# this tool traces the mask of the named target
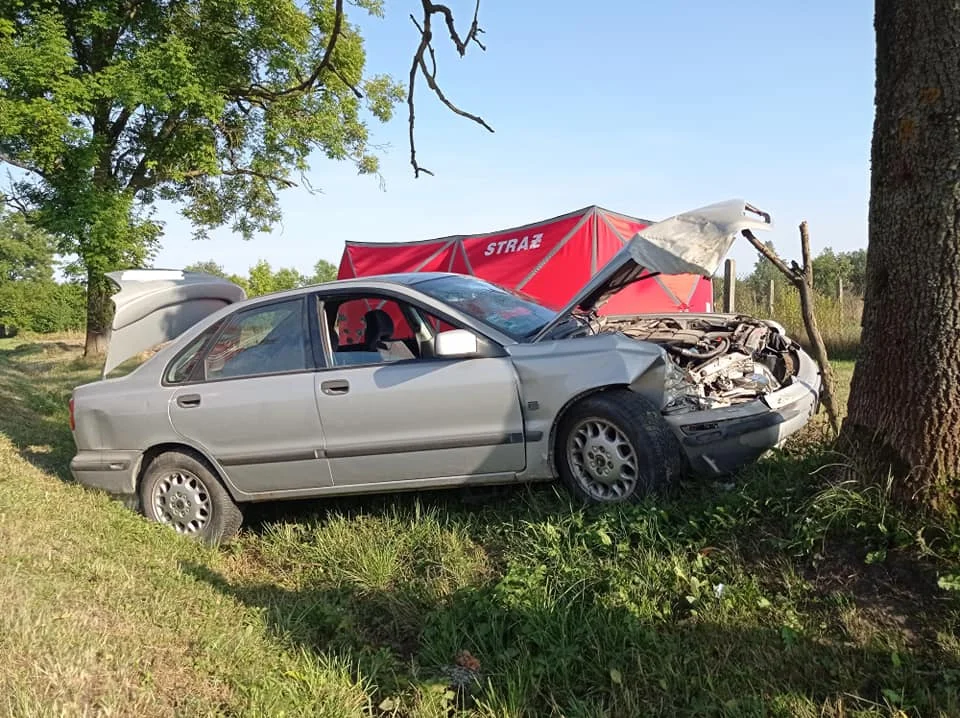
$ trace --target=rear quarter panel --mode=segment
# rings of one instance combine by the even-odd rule
[[[145,373],[139,372],[122,378],[102,381],[77,387],[73,393],[76,424],[75,441],[79,450],[144,450],[153,445],[177,439],[169,422],[168,405],[173,389],[165,387]]]

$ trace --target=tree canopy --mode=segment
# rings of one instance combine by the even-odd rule
[[[856,296],[862,297],[864,292],[866,261],[866,249],[860,249],[844,252],[836,252],[828,246],[812,259],[814,286],[818,293],[824,296],[836,298],[838,294],[839,280],[843,280],[844,291]],[[753,270],[741,280],[746,287],[758,296],[768,296],[770,280],[774,282],[776,292],[789,287],[789,283],[782,273],[765,257],[758,254]],[[768,240],[765,244],[770,250],[775,250],[773,243]]]
[[[184,268],[188,271],[200,272],[225,278],[244,288],[248,296],[258,296],[274,292],[333,281],[337,274],[337,267],[325,259],[318,260],[314,267],[314,275],[304,275],[294,268],[281,268],[274,270],[268,261],[262,259],[250,268],[246,276],[228,274],[220,264],[211,259],[194,263]]]
[[[84,290],[82,286],[71,283],[59,284],[54,281],[55,243],[51,236],[28,223],[22,215],[15,213],[0,213],[0,321],[5,333],[17,328],[41,332],[72,330],[83,327]]]
[[[17,281],[32,282],[53,281],[54,239],[46,233],[30,225],[22,215],[15,213],[2,213],[0,217],[0,284]]]
[[[33,215],[57,240],[60,254],[76,256],[89,288],[87,351],[103,351],[102,333],[109,319],[105,272],[124,266],[144,266],[155,251],[162,229],[150,210],[158,199],[178,203],[198,236],[225,224],[244,237],[270,229],[279,218],[278,192],[303,177],[312,155],[352,162],[361,174],[379,171],[370,140],[369,120],[386,121],[405,97],[409,106],[411,162],[419,173],[413,148],[413,89],[418,72],[447,107],[486,126],[480,119],[453,106],[436,85],[433,57],[431,18],[440,15],[460,55],[480,31],[476,13],[466,35],[457,33],[452,12],[445,6],[421,0],[420,41],[411,63],[409,87],[366,71],[364,42],[356,26],[348,20],[341,0],[37,0],[0,0],[0,162],[20,170],[5,201]],[[383,13],[383,0],[351,0],[352,7],[376,15]]]

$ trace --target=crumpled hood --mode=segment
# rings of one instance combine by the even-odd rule
[[[229,304],[244,300],[246,296],[242,288],[225,279],[208,274],[173,270],[145,269],[108,273],[107,277],[120,289],[111,298],[116,310],[110,331],[108,350],[102,373],[103,376],[134,355],[173,339],[205,317]]]
[[[768,230],[772,228],[772,221],[769,215],[740,200],[729,200],[675,216],[647,227],[636,234],[626,247],[628,253],[635,263],[651,272],[666,274],[696,274],[710,277],[717,271],[738,235],[745,229]]]
[[[773,227],[770,215],[739,199],[733,199],[682,213],[651,225],[640,231],[606,264],[591,279],[535,338],[540,339],[575,310],[590,311],[633,282],[658,274],[697,274],[711,277],[720,266],[738,235],[745,229],[768,230]]]

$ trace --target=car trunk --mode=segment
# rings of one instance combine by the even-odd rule
[[[110,334],[110,342],[102,373],[104,377],[114,368],[135,355],[171,340],[210,314],[245,298],[245,290],[225,279],[205,274],[175,270],[146,269],[114,272],[106,275],[120,290],[111,297],[115,309]]]

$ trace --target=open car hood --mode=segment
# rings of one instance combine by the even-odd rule
[[[110,331],[108,350],[102,374],[106,376],[110,371],[134,355],[173,339],[205,317],[229,304],[244,300],[247,296],[242,288],[225,279],[207,274],[173,270],[141,269],[108,273],[107,277],[120,289],[111,299],[116,309]]]
[[[538,332],[533,341],[539,340],[576,310],[587,312],[599,306],[630,283],[660,274],[697,274],[711,277],[720,266],[736,238],[744,229],[767,230],[773,228],[770,215],[739,199],[733,199],[686,212],[651,225],[638,232],[619,252],[612,257],[550,322]]]

